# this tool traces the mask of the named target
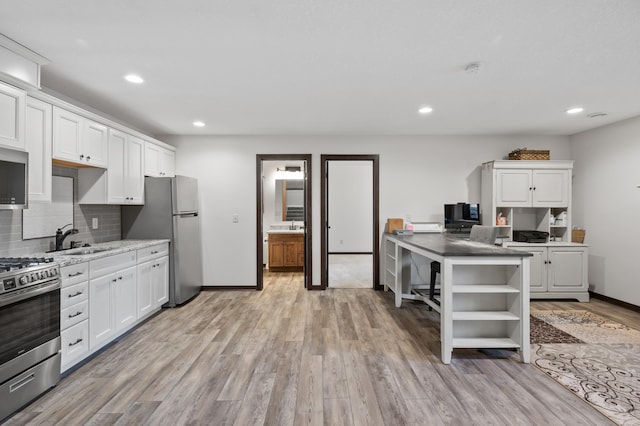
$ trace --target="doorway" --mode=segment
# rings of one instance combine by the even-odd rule
[[[368,288],[380,289],[379,278],[379,155],[321,155],[321,222],[322,226],[321,241],[321,288],[331,287],[332,281],[344,280],[340,287],[359,287],[358,283],[364,279],[368,280]]]
[[[311,264],[311,230],[311,154],[257,154],[256,159],[256,203],[257,231],[256,235],[257,257],[257,290],[262,290],[266,271],[270,274],[274,271],[290,273],[300,271],[304,276],[304,287],[311,290],[312,269]],[[268,267],[272,265],[270,273]]]

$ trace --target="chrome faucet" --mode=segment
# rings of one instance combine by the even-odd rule
[[[62,246],[64,241],[68,235],[75,234],[79,233],[78,229],[73,228],[68,230],[64,233],[61,231],[68,226],[72,226],[71,222],[70,224],[65,225],[62,227],[57,229],[55,237],[55,251],[59,251],[62,250]]]

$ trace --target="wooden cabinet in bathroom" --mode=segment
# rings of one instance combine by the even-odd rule
[[[303,271],[304,263],[304,233],[269,233],[269,257],[269,270],[275,272]]]

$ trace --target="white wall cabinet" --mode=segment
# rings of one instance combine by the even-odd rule
[[[19,89],[9,85],[0,82],[0,146],[9,147],[14,149],[25,150],[25,119],[26,93]]]
[[[51,201],[52,183],[52,105],[31,97],[27,97],[26,104],[25,129],[25,146],[29,156],[29,201]]]
[[[78,204],[144,204],[144,177],[143,172],[144,156],[144,141],[135,137],[113,129],[109,129],[109,138],[108,151],[109,165],[107,170],[95,168],[81,168],[78,172]]]
[[[144,141],[140,139],[119,131],[113,129],[109,129],[109,164],[107,172],[107,203],[112,204],[143,204],[143,198],[144,176],[143,171],[144,157]]]
[[[503,207],[568,207],[569,201],[569,185],[570,175],[567,169],[519,169],[497,169],[496,174],[496,205]]]
[[[507,243],[505,247],[532,253],[531,264],[531,275],[530,282],[531,298],[575,298],[582,302],[588,302],[589,298],[588,289],[588,248],[583,245],[573,244],[569,246],[557,245],[543,245],[516,243]]]
[[[53,158],[59,160],[96,167],[106,168],[108,164],[108,130],[106,126],[56,106],[53,107]]]
[[[150,142],[145,142],[145,170],[144,174],[147,176],[158,177],[171,177],[175,176],[175,153],[174,151]]]
[[[573,161],[510,161],[494,161],[482,164],[482,180],[481,213],[483,224],[500,227],[498,237],[505,242],[513,241],[513,230],[534,230],[548,232],[553,241],[571,242],[571,171],[573,167]],[[563,223],[556,223],[555,218],[561,216],[567,217]],[[506,219],[506,224],[499,224],[497,219],[500,215]]]

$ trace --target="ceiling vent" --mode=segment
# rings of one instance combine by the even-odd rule
[[[589,114],[586,116],[590,118],[603,117],[608,115],[608,114],[604,112],[597,112]]]
[[[467,64],[465,68],[464,69],[467,74],[478,74],[481,68],[481,63],[479,62],[472,62],[468,64]]]

